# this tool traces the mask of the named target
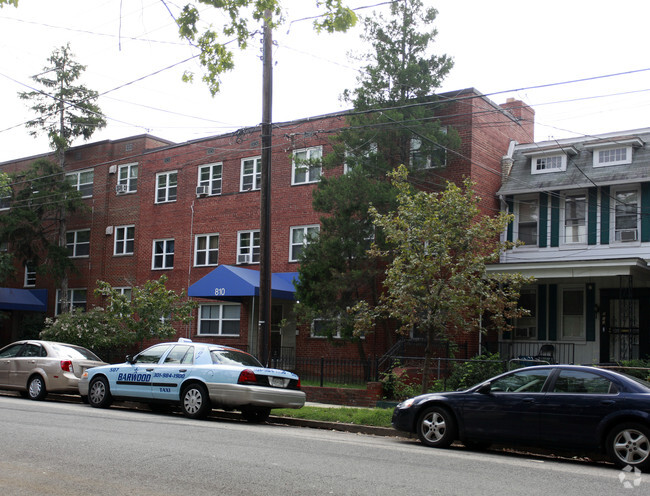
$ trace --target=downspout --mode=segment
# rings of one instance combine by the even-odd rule
[[[194,205],[195,201],[193,200],[190,206],[191,213],[190,234],[190,249],[189,251],[190,255],[188,261],[188,267],[187,288],[189,293],[189,290],[191,279],[192,262],[194,254],[193,249],[192,243],[193,237],[194,209]],[[191,340],[191,323],[189,323],[187,330],[187,338]],[[189,301],[189,294],[187,297]]]

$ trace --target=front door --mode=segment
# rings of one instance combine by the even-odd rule
[[[620,288],[622,289],[601,289],[600,322],[600,363],[606,363],[617,362],[623,360],[632,360],[650,356],[650,290],[646,289]]]

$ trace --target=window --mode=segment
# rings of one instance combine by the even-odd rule
[[[131,301],[132,293],[132,288],[130,287],[113,287],[113,289],[121,295],[125,296],[125,298],[129,301]]]
[[[585,304],[585,292],[583,288],[577,288],[562,288],[561,301],[562,312],[561,317],[561,323],[562,327],[561,331],[563,339],[572,340],[581,340],[585,338],[585,318],[584,314]]]
[[[564,244],[584,244],[587,240],[586,208],[587,202],[585,194],[576,194],[574,195],[567,195],[565,199],[564,218]]]
[[[194,256],[195,266],[213,266],[218,264],[219,246],[219,234],[207,234],[205,235],[197,235],[195,238],[195,252]]]
[[[81,192],[82,198],[87,198],[92,197],[93,193],[93,187],[94,171],[92,170],[78,171],[66,174],[66,178],[73,188]]]
[[[615,193],[614,216],[614,240],[618,242],[626,242],[638,240],[638,224],[639,220],[638,209],[638,201],[639,196],[637,190],[620,190]]]
[[[331,319],[317,318],[312,321],[311,328],[311,337],[322,338],[331,337],[336,339],[340,339],[341,337],[340,321],[337,319]]]
[[[352,150],[346,149],[344,153],[344,173],[346,174],[352,170],[356,165],[366,161],[376,164],[377,162],[378,148],[377,143],[371,142]]]
[[[157,364],[165,353],[170,348],[170,344],[161,344],[159,345],[155,345],[143,351],[134,357],[134,363],[142,363]]]
[[[193,364],[194,356],[194,347],[190,345],[175,345],[171,351],[167,355],[163,363],[168,364]]]
[[[62,313],[62,309],[64,304],[69,306],[73,309],[78,309],[86,310],[87,298],[87,289],[69,289],[67,292],[67,301],[64,302],[62,299],[62,293],[60,289],[57,289],[56,296],[57,305],[56,308],[56,315]]]
[[[541,392],[551,370],[521,370],[503,377],[491,383],[491,391],[497,393],[537,393]]]
[[[68,256],[73,258],[80,257],[85,257],[89,256],[90,238],[90,229],[85,230],[71,231],[66,232],[66,241],[68,253]]]
[[[551,172],[566,171],[566,155],[562,154],[563,155],[552,155],[532,158],[532,174]]]
[[[607,379],[595,373],[572,370],[562,370],[557,378],[552,393],[569,393],[600,394],[616,394],[618,391],[617,387]]]
[[[537,322],[537,292],[535,288],[525,288],[520,291],[519,307],[529,311],[529,315],[525,317],[520,317],[515,320],[514,333],[515,339],[536,339],[537,335],[537,330],[536,326]]]
[[[126,193],[137,192],[138,164],[128,164],[126,165],[122,165],[119,167],[118,178],[118,188],[121,184],[124,190],[120,192]]]
[[[210,304],[208,305],[200,305],[199,310],[198,335],[210,335],[239,336],[240,332],[240,304]]]
[[[153,240],[153,252],[152,269],[156,270],[159,269],[172,269],[174,262],[174,239]]]
[[[299,260],[300,255],[304,249],[304,247],[318,235],[320,227],[317,225],[312,226],[304,226],[291,228],[290,257],[290,261],[295,262]]]
[[[135,226],[119,226],[115,228],[114,255],[133,255],[134,251],[134,236]]]
[[[292,174],[292,185],[312,183],[316,182],[320,179],[321,173],[322,146],[318,146],[294,151],[293,155]]]
[[[517,220],[517,226],[518,230],[517,239],[530,246],[537,246],[538,234],[538,219],[539,215],[538,208],[538,199],[528,199],[526,200],[519,200],[517,207],[518,211]]]
[[[238,250],[237,263],[242,264],[259,263],[260,255],[260,233],[258,229],[257,231],[243,231],[238,233]]]
[[[155,203],[163,203],[176,201],[177,195],[177,171],[172,171],[170,172],[160,173],[156,175],[156,199]]]
[[[241,183],[240,190],[245,191],[256,190],[260,189],[261,179],[261,157],[256,157],[254,158],[250,158],[242,159],[241,164]]]
[[[222,163],[210,164],[199,167],[198,176],[198,187],[204,187],[207,195],[219,195],[222,191]]]
[[[29,262],[25,264],[24,283],[24,287],[35,287],[36,283],[36,269],[32,263]]]
[[[595,150],[593,157],[593,166],[598,167],[627,164],[632,162],[632,146],[622,146],[618,147],[605,149]]]
[[[412,138],[410,142],[410,166],[414,169],[441,168],[446,167],[447,157],[447,149],[440,145],[433,144],[424,151],[422,149],[422,140],[419,138]]]
[[[11,204],[11,195],[6,195],[8,196],[0,196],[0,210],[7,210],[10,208]]]

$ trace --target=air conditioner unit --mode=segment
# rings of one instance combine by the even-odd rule
[[[114,230],[114,226],[107,226],[105,230],[105,234],[108,235],[112,235]]]
[[[112,165],[110,166],[109,167],[109,171],[108,169],[109,174],[115,174],[117,171],[117,167],[116,165]]]
[[[209,191],[208,190],[208,186],[202,185],[196,187],[196,196],[199,197],[208,195]]]
[[[250,263],[250,256],[247,254],[239,254],[237,260],[239,264]]]
[[[635,241],[637,240],[637,230],[635,229],[632,229],[628,230],[622,230],[618,232],[620,239],[620,241],[624,242]]]
[[[128,185],[126,184],[117,184],[115,188],[117,194],[123,194],[127,192],[128,192]]]

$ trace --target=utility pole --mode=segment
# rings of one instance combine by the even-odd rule
[[[265,16],[263,38],[263,112],[261,128],[261,199],[260,248],[259,321],[259,358],[263,365],[268,366],[270,361],[271,291],[271,164],[272,142],[272,45],[271,10],[265,10]]]

